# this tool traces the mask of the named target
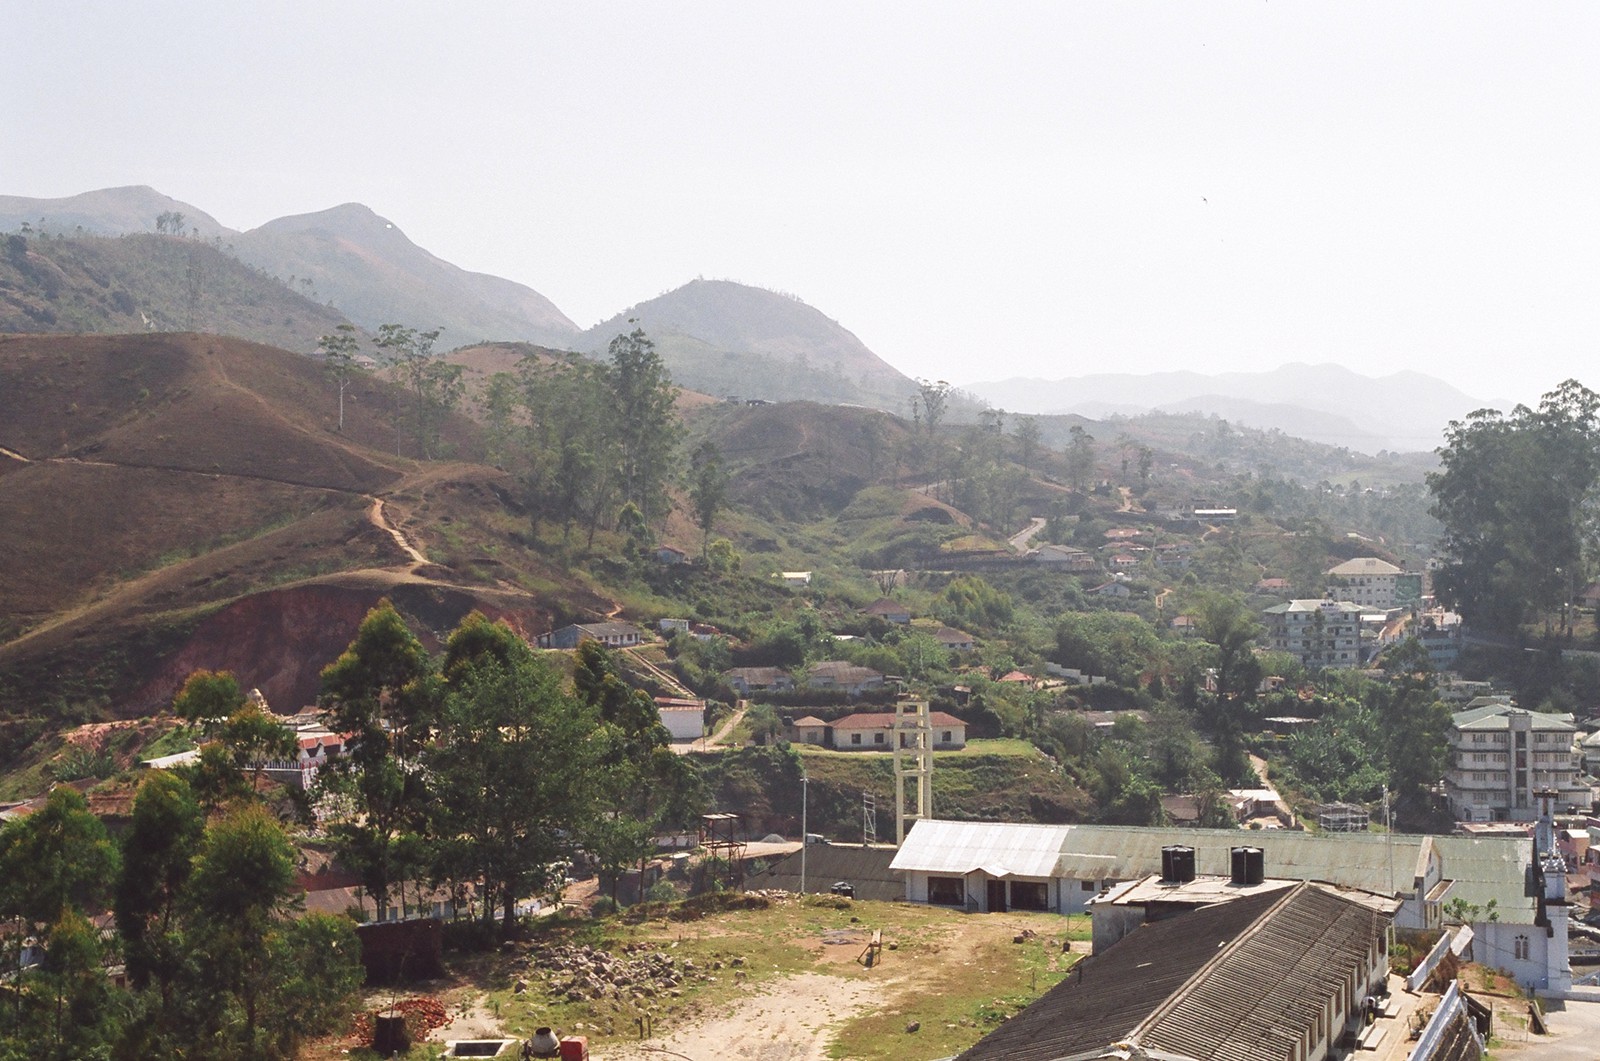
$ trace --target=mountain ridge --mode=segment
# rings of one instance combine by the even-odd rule
[[[579,328],[544,295],[516,281],[463,269],[414,244],[395,223],[359,203],[347,203],[319,211],[276,218],[246,232],[229,228],[201,209],[144,185],[129,185],[54,199],[0,195],[0,230],[19,230],[24,227],[58,236],[154,234],[160,213],[182,213],[184,232],[231,251],[245,263],[287,281],[299,281],[303,295],[331,302],[341,313],[370,331],[387,322],[425,329],[443,328],[445,343],[457,345],[488,339],[521,339],[549,345],[568,344]]]
[[[1106,414],[1110,409],[1128,415],[1143,411],[1213,412],[1252,426],[1306,437],[1302,420],[1324,424],[1319,440],[1372,452],[1426,450],[1438,445],[1449,422],[1494,403],[1473,398],[1441,379],[1409,369],[1374,378],[1332,363],[1288,362],[1270,371],[1205,373],[1189,370],[1153,373],[1099,373],[1053,380],[1024,377],[966,384],[963,391],[1015,412]]]

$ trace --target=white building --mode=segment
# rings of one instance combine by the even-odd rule
[[[1362,607],[1349,601],[1297,599],[1266,609],[1264,613],[1271,647],[1294,655],[1308,669],[1345,669],[1360,666],[1363,660],[1360,642]]]
[[[1543,869],[1554,864],[1537,854],[1534,837],[1491,838],[1364,833],[1321,835],[1289,830],[1236,831],[1183,828],[959,822],[924,818],[915,822],[889,868],[905,880],[905,899],[983,912],[1035,910],[1065,914],[1085,912],[1091,900],[1125,882],[1137,881],[1163,871],[1163,849],[1179,845],[1193,850],[1193,871],[1199,876],[1232,877],[1233,849],[1243,844],[1260,850],[1260,877],[1318,882],[1394,899],[1396,927],[1439,931],[1449,919],[1467,925],[1473,932],[1472,957],[1502,970],[1529,989],[1558,992],[1571,985],[1563,875]]]
[[[1325,572],[1329,581],[1327,593],[1331,597],[1352,602],[1366,608],[1385,610],[1395,607],[1397,579],[1405,573],[1401,567],[1375,557],[1358,557],[1339,564]]]
[[[1593,791],[1584,779],[1582,748],[1571,714],[1545,714],[1521,709],[1505,697],[1479,697],[1453,716],[1449,733],[1450,761],[1445,774],[1445,792],[1458,821],[1533,821],[1538,815],[1537,791],[1554,790],[1558,809],[1588,811],[1593,803]]]

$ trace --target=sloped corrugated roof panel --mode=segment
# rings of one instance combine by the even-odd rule
[[[1532,894],[1528,877],[1532,866],[1532,838],[1441,836],[1434,840],[1440,852],[1445,872],[1454,882],[1445,896],[1446,906],[1458,898],[1486,910],[1493,899],[1498,922],[1533,925],[1537,912],[1537,899]]]
[[[1005,823],[961,822],[926,819],[916,822],[890,867],[897,871],[919,871],[960,875],[982,868],[998,875],[1044,878],[1055,874],[1060,853],[1068,835],[1076,826]]]
[[[1352,834],[1320,835],[1288,830],[1231,830],[1084,825],[1075,827],[1062,848],[1057,867],[1062,876],[1131,879],[1161,870],[1161,848],[1170,844],[1194,847],[1198,874],[1228,875],[1231,871],[1231,849],[1240,845],[1262,848],[1266,876],[1321,881],[1386,894],[1410,890],[1430,837],[1394,835],[1392,849],[1393,878],[1390,845],[1382,834]]]

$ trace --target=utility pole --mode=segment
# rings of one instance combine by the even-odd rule
[[[802,843],[800,881],[800,892],[802,899],[806,891],[806,868],[807,850],[809,846],[808,831],[808,778],[802,766],[801,782],[802,786]]]

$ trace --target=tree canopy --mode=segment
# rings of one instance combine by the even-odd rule
[[[1600,397],[1570,379],[1542,397],[1537,410],[1518,405],[1509,415],[1483,409],[1451,424],[1445,445],[1438,452],[1442,469],[1427,476],[1435,515],[1444,526],[1441,549],[1445,562],[1433,580],[1439,599],[1485,629],[1507,633],[1542,617],[1549,622],[1586,582],[1600,528],[1595,492],[1600,484]]]

